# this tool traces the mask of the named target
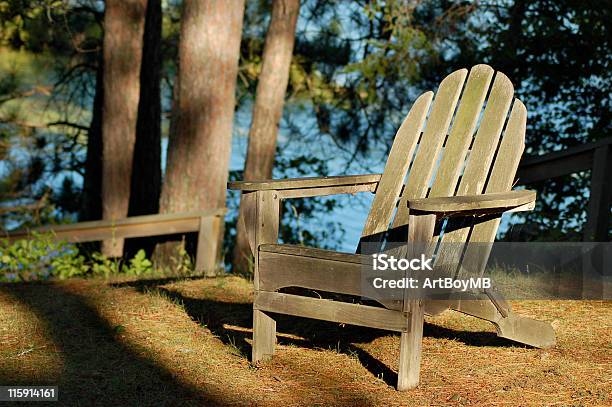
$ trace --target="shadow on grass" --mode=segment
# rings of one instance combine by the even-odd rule
[[[120,341],[121,329],[111,326],[85,297],[62,285],[34,283],[20,285],[0,285],[0,290],[11,299],[28,307],[44,325],[44,335],[49,337],[61,354],[63,365],[61,374],[56,376],[43,366],[33,371],[19,368],[15,365],[10,368],[5,364],[0,365],[0,382],[4,385],[59,385],[59,404],[73,405],[226,405],[225,401],[206,394],[206,389],[195,389],[181,382],[166,369],[153,361],[136,353]]]
[[[361,364],[376,377],[382,379],[390,386],[395,387],[397,383],[397,372],[356,345],[370,342],[379,337],[397,334],[388,331],[349,325],[344,325],[323,321],[277,314],[271,314],[277,323],[278,344],[293,345],[310,349],[332,349],[351,356],[357,357]],[[116,287],[132,287],[141,292],[159,291],[171,299],[183,304],[186,311],[192,319],[207,327],[226,344],[237,348],[244,358],[250,358],[251,346],[247,339],[251,338],[251,332],[244,329],[252,329],[252,303],[227,302],[188,297],[175,290],[163,286],[179,279],[167,278],[169,279],[145,280],[115,284]],[[505,347],[518,345],[508,340],[498,337],[494,332],[472,332],[455,330],[431,324],[426,322],[424,328],[424,336],[433,338],[457,340],[469,346],[481,347],[486,346]],[[288,334],[304,339],[292,338],[281,334]]]

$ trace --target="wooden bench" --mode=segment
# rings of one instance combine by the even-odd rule
[[[145,237],[197,232],[198,236],[195,267],[197,271],[202,271],[207,275],[214,275],[220,258],[220,236],[224,222],[225,209],[216,209],[212,210],[178,213],[137,216],[114,220],[87,221],[73,224],[51,225],[11,232],[6,234],[10,241],[30,238],[33,232],[40,233],[52,233],[55,239],[75,243],[98,241],[108,239]]]

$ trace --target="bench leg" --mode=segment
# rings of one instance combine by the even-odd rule
[[[415,388],[419,382],[420,367],[424,318],[424,307],[421,300],[411,300],[411,310],[408,322],[408,328],[406,332],[402,332],[400,342],[400,357],[397,390],[403,391]]]
[[[276,340],[276,321],[262,311],[254,309],[253,312],[253,332],[252,355],[252,362],[255,363],[262,361],[269,360],[272,356],[274,352]]]
[[[208,216],[200,218],[200,226],[198,238],[195,268],[197,272],[202,273],[207,277],[213,277],[217,275],[218,269],[218,264],[220,261],[220,246],[222,237],[223,223],[221,218],[217,216]]]

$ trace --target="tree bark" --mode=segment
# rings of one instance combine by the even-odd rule
[[[161,184],[161,94],[160,90],[161,70],[161,45],[162,15],[161,0],[148,0],[144,28],[142,58],[140,73],[140,93],[136,129],[136,137],[134,149],[129,200],[128,216],[134,216],[158,213]],[[150,254],[154,244],[154,239],[148,238],[131,239],[126,242],[126,254],[129,258],[138,249],[143,248]]]
[[[233,0],[230,6],[226,0],[184,0],[183,5],[179,49],[178,96],[175,112],[177,116],[169,141],[167,166],[160,201],[160,211],[166,213],[217,208],[225,206],[235,103],[235,94],[244,8],[244,0]]]
[[[145,15],[147,0],[107,0],[104,19],[104,72],[103,76],[104,90],[104,97],[102,123],[103,157],[102,197],[103,219],[118,219],[126,217],[128,212],[133,154],[136,135],[136,127],[140,86],[139,77],[140,73]],[[113,257],[121,256],[123,251],[123,239],[113,239],[102,242],[102,251],[105,255]]]
[[[299,9],[299,0],[272,0],[272,15],[266,37],[264,46],[262,67],[256,91],[256,96],[251,127],[249,132],[247,156],[244,171],[244,180],[253,180],[268,179],[272,176],[279,124],[282,114],[295,38],[295,32]],[[243,223],[239,221],[237,225],[237,236],[233,256],[233,267],[236,272],[243,273],[248,272],[251,261],[251,255]],[[244,213],[241,205],[239,217]]]

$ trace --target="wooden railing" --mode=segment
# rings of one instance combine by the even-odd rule
[[[106,220],[82,222],[71,224],[44,226],[30,229],[11,232],[5,235],[10,241],[32,237],[32,232],[41,233],[52,233],[55,239],[71,242],[87,242],[123,238],[145,237],[198,232],[198,241],[196,253],[196,270],[211,275],[215,273],[220,256],[220,236],[224,222],[225,209],[215,209],[216,210],[179,213],[138,216],[115,220]]]
[[[527,156],[521,161],[518,171],[519,184],[528,184],[591,169],[591,181],[589,203],[587,209],[587,221],[583,230],[583,241],[607,241],[610,221],[610,206],[612,202],[612,137],[595,142],[539,156]]]

